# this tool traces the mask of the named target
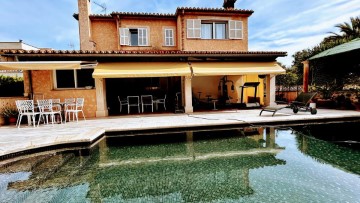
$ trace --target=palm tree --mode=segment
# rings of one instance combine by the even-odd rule
[[[332,42],[336,44],[341,44],[353,40],[351,39],[359,38],[360,36],[360,16],[354,18],[353,17],[349,18],[351,23],[344,22],[343,24],[338,24],[334,26],[338,28],[339,28],[342,34],[338,34],[333,32],[329,32],[333,35],[332,36],[326,37],[324,40],[325,44],[327,42]]]

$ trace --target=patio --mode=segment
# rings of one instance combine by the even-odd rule
[[[6,155],[23,151],[44,147],[75,143],[79,143],[88,145],[95,141],[107,132],[122,132],[126,131],[133,132],[139,130],[179,129],[184,128],[192,128],[221,126],[236,127],[256,125],[261,126],[268,125],[285,125],[309,123],[326,122],[356,121],[360,120],[360,111],[345,110],[319,109],[317,115],[312,115],[308,112],[300,112],[294,115],[291,109],[285,109],[280,111],[274,116],[270,113],[265,113],[259,117],[260,109],[252,110],[237,110],[221,111],[205,112],[189,114],[175,114],[171,113],[167,114],[135,115],[91,119],[85,120],[80,119],[78,123],[74,122],[69,122],[65,124],[45,125],[34,128],[30,126],[22,126],[19,130],[15,125],[9,126],[0,126],[0,159],[6,159]]]

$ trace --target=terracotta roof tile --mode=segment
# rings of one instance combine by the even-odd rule
[[[117,15],[122,16],[137,16],[142,17],[140,16],[157,17],[175,17],[179,15],[180,11],[199,12],[215,12],[230,13],[234,13],[250,15],[255,11],[251,10],[239,9],[234,9],[214,8],[210,8],[190,7],[178,7],[176,10],[175,14],[167,13],[157,13],[137,12],[113,12],[110,14],[91,14],[90,17],[99,18],[112,18]],[[77,20],[78,18],[78,14],[73,14],[73,15]]]
[[[15,55],[19,54],[24,55],[30,55],[34,54],[43,55],[50,54],[54,55],[69,54],[75,54],[106,55],[115,55],[113,54],[122,55],[150,55],[154,54],[177,55],[221,55],[262,55],[274,55],[285,56],[288,52],[270,51],[191,51],[169,50],[146,50],[142,51],[134,50],[106,50],[102,51],[82,50],[16,50],[0,50],[0,53],[7,55]]]

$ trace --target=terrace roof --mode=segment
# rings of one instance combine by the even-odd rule
[[[316,55],[308,59],[310,60],[317,59],[325,57],[339,54],[346,53],[358,50],[360,50],[360,38],[357,38],[351,41],[334,47],[326,50]]]

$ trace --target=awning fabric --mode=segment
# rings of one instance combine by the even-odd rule
[[[287,72],[275,62],[192,62],[192,67],[194,76],[204,76],[227,75],[237,75],[256,74],[260,75],[265,74],[281,74]]]
[[[94,78],[116,78],[149,77],[160,77],[181,76],[191,76],[191,71],[189,65],[185,62],[110,62],[106,62],[102,63],[100,62],[95,69],[93,75]]]
[[[30,62],[0,62],[0,70],[63,70],[76,69],[80,69],[81,67],[81,61],[34,61]]]

